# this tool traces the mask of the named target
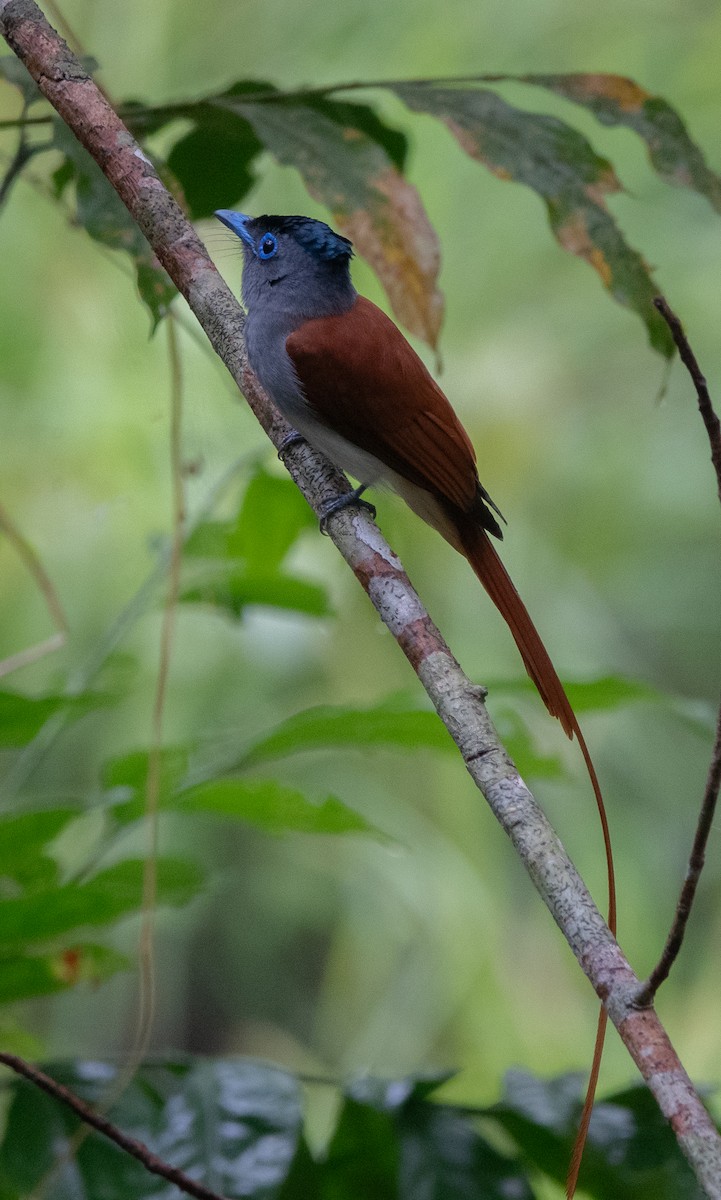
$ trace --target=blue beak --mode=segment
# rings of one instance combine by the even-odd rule
[[[253,239],[246,227],[246,223],[252,219],[252,217],[234,210],[225,209],[227,210],[216,210],[214,216],[234,233],[247,245],[255,252],[255,247]]]

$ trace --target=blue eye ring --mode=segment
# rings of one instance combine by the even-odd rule
[[[271,258],[277,253],[278,247],[278,243],[276,238],[272,233],[268,232],[262,236],[259,243],[257,252],[258,256],[261,260],[267,260]]]

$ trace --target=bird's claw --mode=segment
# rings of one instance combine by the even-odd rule
[[[283,439],[278,447],[277,452],[278,459],[282,462],[285,462],[285,458],[287,453],[294,445],[305,442],[305,438],[295,430],[291,430]]]
[[[329,518],[339,511],[351,506],[361,507],[368,511],[374,520],[376,516],[376,509],[374,505],[360,498],[360,490],[353,490],[329,502],[322,514],[320,520],[320,532],[327,536],[328,530],[327,526]]]

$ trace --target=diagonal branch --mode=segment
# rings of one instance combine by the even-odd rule
[[[721,1140],[653,1009],[639,1010],[632,1001],[640,985],[556,835],[503,748],[483,703],[484,692],[467,679],[416,595],[400,563],[367,514],[345,510],[329,522],[330,535],[403,650],[456,743],[468,771],[519,854],[534,883],[596,991],[672,1127],[702,1186],[713,1200],[721,1200]],[[149,160],[32,0],[0,0],[0,29],[54,107],[99,164],[187,301],[272,442],[278,447],[289,430],[248,369],[243,337],[244,316],[176,202],[162,185]],[[285,456],[288,470],[317,514],[328,501],[348,490],[347,481],[307,445],[297,445]]]
[[[182,1191],[198,1200],[225,1200],[222,1196],[195,1180],[179,1169],[172,1166],[157,1156],[143,1143],[129,1136],[63,1085],[16,1055],[0,1052],[0,1063],[26,1079],[53,1098],[69,1107],[86,1124],[102,1134],[144,1165],[148,1171],[174,1184]]]

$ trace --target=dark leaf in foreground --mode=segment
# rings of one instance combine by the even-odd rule
[[[310,194],[329,209],[336,226],[353,241],[358,252],[367,259],[383,283],[396,316],[410,330],[435,348],[442,318],[442,298],[437,286],[440,258],[437,239],[417,191],[398,170],[400,135],[381,140],[378,117],[368,107],[323,99],[250,102],[240,85],[214,101],[247,119],[262,143],[278,161],[299,171]]]
[[[646,1088],[640,1085],[597,1102],[593,1113],[578,1186],[598,1200],[691,1200],[702,1200],[703,1195],[694,1176],[656,1102]],[[528,1161],[561,1183],[565,1180],[571,1147],[574,1140],[582,1104],[582,1079],[572,1074],[544,1081],[521,1071],[511,1071],[506,1078],[504,1099],[484,1111],[495,1117],[516,1142]]]
[[[474,87],[439,87],[422,84],[395,85],[393,90],[412,110],[436,116],[446,124],[464,150],[502,179],[524,183],[543,197],[554,236],[564,248],[586,260],[593,267],[614,299],[636,311],[643,320],[653,347],[669,358],[674,351],[673,342],[665,323],[652,303],[658,289],[643,258],[629,246],[605,205],[605,196],[621,189],[611,164],[596,154],[584,136],[557,118],[517,109],[491,90]]]
[[[126,860],[104,870],[81,883],[70,882],[28,894],[5,899],[3,903],[3,918],[0,927],[0,946],[18,953],[29,945],[41,943],[66,932],[87,926],[97,927],[111,924],[126,914],[141,911],[144,863],[139,860]],[[158,902],[162,904],[183,905],[197,893],[202,881],[198,869],[188,862],[160,858],[157,863]]]
[[[228,1199],[275,1200],[296,1156],[301,1134],[300,1092],[295,1079],[278,1068],[248,1061],[226,1060],[209,1063],[142,1066],[130,1084],[126,1084],[119,1098],[114,1095],[119,1076],[116,1068],[104,1063],[50,1064],[46,1073],[101,1110],[111,1100],[110,1120],[157,1155]],[[144,1200],[169,1196],[175,1189],[103,1136],[93,1133],[71,1149],[71,1141],[81,1123],[70,1110],[24,1081],[14,1082],[5,1138],[0,1154],[0,1194],[7,1200],[12,1196],[28,1195],[45,1175],[45,1200]]]
[[[421,747],[454,751],[454,746],[445,728],[434,712],[397,704],[391,701],[365,708],[349,706],[317,706],[294,715],[260,738],[246,749],[235,765],[244,767],[305,751],[349,747],[392,746],[413,750]]]
[[[0,691],[0,747],[22,747],[34,738],[48,719],[61,711],[67,715],[76,718],[108,702],[108,697],[97,693],[85,693],[72,697],[57,695],[29,696],[18,692]]]
[[[159,265],[147,241],[97,164],[60,119],[53,119],[55,145],[64,155],[64,161],[54,174],[56,193],[61,194],[71,182],[75,186],[76,219],[94,239],[112,249],[125,251],[132,258],[140,295],[150,311],[153,332],[160,322],[176,292],[168,275]]]
[[[262,146],[249,124],[234,114],[203,105],[198,111],[197,125],[175,143],[168,156],[168,167],[182,187],[189,215],[194,220],[211,217],[216,209],[233,207],[240,201],[255,181],[253,165],[255,159],[262,150]]]
[[[646,143],[652,165],[661,177],[668,183],[693,189],[705,196],[717,212],[721,212],[721,177],[709,168],[702,152],[690,136],[682,119],[672,106],[662,97],[651,94],[627,77],[611,74],[575,74],[530,75],[519,77],[521,81],[545,87],[564,97],[589,109],[601,123],[612,126],[622,126],[632,130]]]

